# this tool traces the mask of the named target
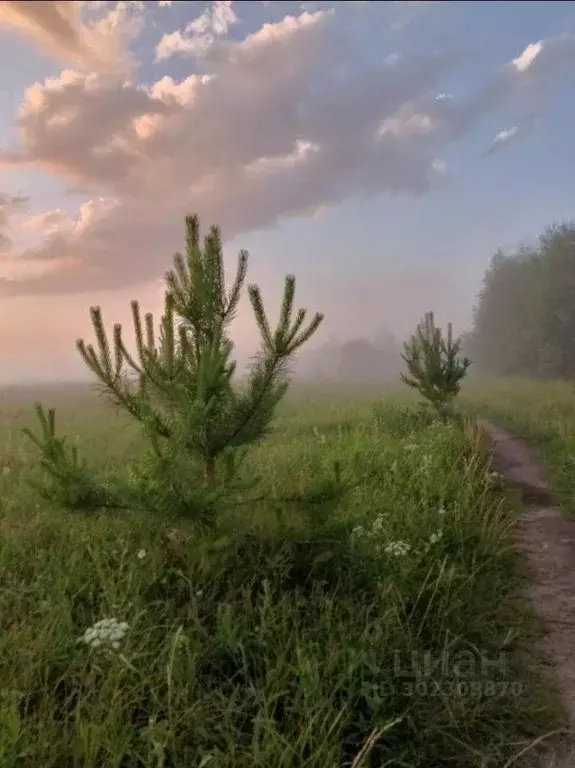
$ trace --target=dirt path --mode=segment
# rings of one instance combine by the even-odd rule
[[[539,462],[527,445],[504,430],[482,419],[479,424],[492,443],[494,468],[501,473],[508,483],[519,489],[527,510],[519,521],[518,530],[519,542],[527,557],[534,579],[528,593],[536,612],[545,622],[546,633],[542,640],[542,652],[549,660],[556,687],[562,695],[568,720],[567,747],[561,756],[551,754],[544,764],[544,768],[575,768],[575,521],[563,517],[559,510],[552,506],[549,485]]]

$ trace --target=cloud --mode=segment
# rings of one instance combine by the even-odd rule
[[[512,60],[512,63],[519,72],[525,71],[533,62],[540,53],[543,47],[543,41],[539,41],[536,43],[532,43],[527,46],[520,56]]]
[[[0,193],[0,227],[5,226],[9,223],[9,220],[12,215],[21,211],[26,206],[29,201],[29,198],[21,196],[16,196]]]
[[[169,255],[182,246],[183,215],[197,211],[205,225],[220,223],[225,237],[272,226],[285,216],[313,216],[353,195],[424,194],[445,178],[444,150],[467,134],[483,117],[514,105],[519,109],[546,93],[575,65],[575,43],[571,37],[544,41],[537,55],[522,67],[511,60],[465,101],[442,94],[442,78],[456,70],[462,60],[447,53],[400,56],[374,64],[358,54],[353,42],[337,24],[337,10],[300,13],[263,26],[239,42],[221,39],[231,22],[222,4],[195,20],[195,33],[215,36],[205,55],[203,74],[194,73],[179,81],[167,75],[146,86],[116,75],[67,72],[28,89],[17,121],[21,146],[0,153],[0,166],[39,168],[86,192],[86,200],[70,226],[47,232],[43,241],[20,254],[18,261],[38,271],[24,281],[0,281],[0,295],[60,294],[121,288],[156,279],[169,264]]]
[[[443,0],[396,0],[392,3],[396,15],[394,20],[390,23],[390,29],[395,32],[401,32],[433,7],[443,4]],[[377,4],[373,0],[369,0],[368,6]],[[378,1],[377,5],[381,5]]]
[[[107,3],[96,2],[84,3],[73,0],[47,2],[43,0],[1,0],[0,5],[0,29],[12,29],[30,40],[48,53],[75,66],[88,71],[107,72],[120,70],[125,71],[130,63],[127,57],[127,45],[140,32],[143,22],[142,12],[144,8],[143,2],[116,2],[113,8],[100,17],[91,20],[86,17],[107,7]]]
[[[191,56],[203,56],[215,45],[216,41],[227,34],[230,28],[239,21],[233,8],[232,0],[215,0],[210,8],[206,8],[203,13],[186,26],[184,32],[178,30],[164,35],[156,47],[156,61],[167,59],[174,55]]]
[[[30,87],[27,91],[20,109],[18,124],[20,133],[21,149],[13,151],[0,152],[0,166],[39,165],[50,173],[66,175],[71,181],[94,185],[110,182],[114,179],[129,179],[133,168],[138,162],[138,150],[144,148],[138,138],[146,122],[151,125],[158,116],[169,113],[172,109],[169,104],[114,76],[85,75],[66,69],[61,75]]]
[[[510,129],[505,129],[498,133],[494,140],[494,144],[498,144],[500,145],[508,142],[518,135],[519,130],[517,126],[515,126]]]
[[[537,115],[533,113],[527,115],[517,124],[508,129],[504,129],[497,133],[488,149],[483,153],[482,157],[490,156],[520,139],[528,135],[531,131],[535,129],[539,121]]]
[[[55,234],[67,229],[71,228],[71,222],[70,217],[59,209],[56,209],[31,216],[22,223],[22,229],[43,234]]]
[[[9,195],[4,193],[0,193],[0,259],[5,260],[10,256],[12,245],[12,239],[10,235],[14,219],[16,219],[26,211],[29,200],[27,197]]]

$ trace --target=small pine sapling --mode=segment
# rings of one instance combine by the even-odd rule
[[[126,411],[143,426],[153,452],[164,467],[173,466],[192,475],[199,461],[206,487],[214,488],[219,464],[230,475],[239,450],[265,436],[276,407],[288,387],[287,365],[294,354],[316,331],[324,317],[318,312],[304,328],[307,311],[299,308],[294,317],[295,276],[286,277],[279,322],[275,330],[271,330],[258,286],[249,285],[248,294],[261,338],[261,345],[244,386],[235,386],[232,380],[237,366],[231,359],[233,347],[228,330],[236,314],[247,272],[248,252],[240,251],[234,283],[226,290],[220,230],[214,226],[201,244],[198,216],[187,216],[186,221],[186,255],[175,254],[173,268],[166,273],[165,309],[157,333],[152,314],[146,314],[143,323],[138,301],[131,303],[137,355],[128,351],[120,324],[114,325],[111,345],[105,330],[100,307],[90,309],[97,347],[78,339],[76,348],[113,403]]]
[[[420,393],[443,419],[453,414],[453,400],[460,390],[461,384],[471,363],[468,358],[460,356],[461,342],[459,338],[453,340],[452,323],[448,324],[447,340],[441,330],[435,326],[433,313],[429,311],[418,325],[415,332],[404,346],[402,357],[407,367],[407,374],[401,373],[401,380],[407,385]]]
[[[23,429],[23,433],[35,444],[40,453],[40,466],[44,472],[43,482],[37,482],[33,479],[29,482],[45,500],[57,503],[68,509],[82,509],[88,511],[104,507],[114,507],[121,506],[108,489],[94,479],[83,460],[79,459],[77,447],[68,443],[66,437],[56,437],[55,409],[44,410],[41,404],[36,404],[35,410],[41,427],[41,433],[38,437],[28,428]]]

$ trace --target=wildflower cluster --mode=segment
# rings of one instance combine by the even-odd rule
[[[432,533],[428,542],[432,545],[437,543],[442,539],[443,535],[443,532],[440,528],[437,532]]]
[[[351,535],[352,543],[357,544],[371,544],[376,552],[396,557],[403,557],[411,553],[417,553],[417,550],[407,541],[400,539],[388,539],[386,533],[386,516],[380,513],[370,527],[366,529],[364,526],[357,526],[352,530]],[[443,537],[443,530],[440,526],[436,531],[432,532],[424,546],[423,551],[428,551],[430,547],[439,543]],[[438,514],[441,518],[447,513],[443,507],[438,510]]]
[[[431,533],[427,546],[427,549],[434,545],[438,544],[443,538],[443,530],[440,526],[435,532]],[[442,518],[446,515],[446,511],[442,506],[438,511],[438,515]]]
[[[116,650],[120,647],[120,642],[123,638],[130,627],[126,622],[118,622],[116,618],[108,618],[99,621],[85,631],[82,640],[92,648],[103,647],[107,647]]]
[[[392,555],[398,557],[404,556],[410,553],[411,549],[411,545],[407,542],[400,540],[389,542],[384,548],[385,554]]]
[[[399,556],[407,555],[411,550],[411,545],[407,542],[400,540],[394,540],[386,541],[386,516],[381,514],[375,520],[370,528],[366,529],[362,526],[358,526],[352,530],[352,541],[356,542],[371,543],[375,550],[379,553],[383,552],[388,555]]]
[[[362,526],[356,526],[351,533],[352,541],[356,542],[381,539],[385,535],[386,516],[381,514],[377,516],[370,529],[367,529]]]

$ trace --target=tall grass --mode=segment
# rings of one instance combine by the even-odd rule
[[[244,469],[246,479],[258,479],[258,497],[222,509],[217,530],[196,534],[185,524],[127,513],[83,516],[47,508],[28,491],[23,479],[33,471],[33,454],[19,433],[30,421],[30,407],[11,394],[0,414],[0,504],[0,676],[0,766],[86,767],[177,766],[184,768],[391,766],[500,768],[553,726],[560,714],[551,705],[530,651],[533,625],[518,596],[520,577],[510,535],[512,517],[474,428],[433,423],[396,398],[372,401],[357,396],[321,398],[302,395],[287,402],[270,438],[251,453]],[[141,449],[138,433],[87,394],[54,393],[45,403],[57,406],[62,428],[85,446],[96,469],[126,467]],[[326,490],[336,464],[347,493],[310,497],[304,490],[325,478]],[[115,619],[116,635],[108,625],[95,648],[89,629],[103,619]]]

